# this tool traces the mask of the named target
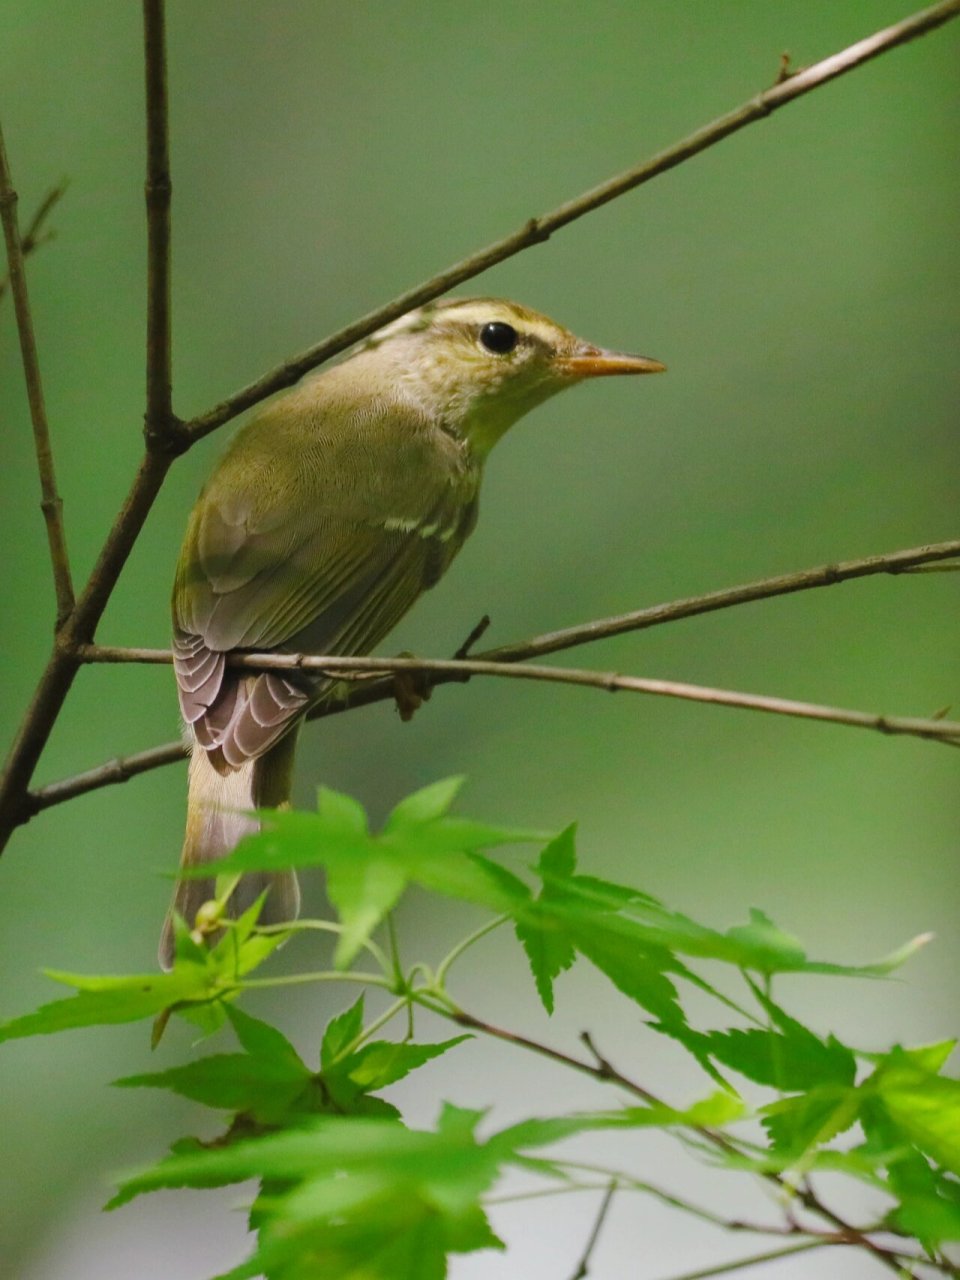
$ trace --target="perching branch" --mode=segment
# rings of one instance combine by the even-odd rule
[[[271,670],[315,672],[340,678],[353,673],[425,673],[441,678],[434,682],[465,682],[475,675],[551,682],[595,688],[610,692],[624,691],[727,706],[875,730],[887,734],[911,736],[960,743],[960,722],[922,717],[893,717],[762,695],[679,682],[580,669],[477,659],[380,658],[271,653],[228,653],[227,666],[247,670]],[[89,645],[80,649],[81,660],[94,663],[172,664],[170,650]]]
[[[91,642],[98,622],[174,457],[203,436],[412,307],[422,304],[528,247],[546,240],[554,231],[663,173],[806,93],[893,48],[932,30],[960,14],[960,0],[944,0],[786,79],[662,153],[539,218],[532,219],[517,232],[476,253],[321,342],[184,425],[171,414],[169,394],[169,181],[163,0],[144,0],[148,138],[149,289],[147,451],[125,502],[112,527],[89,580],[67,624],[61,629],[56,647],[19,728],[0,779],[0,850],[29,809],[28,789],[34,770],[78,669],[77,647]]]
[[[698,596],[661,604],[614,617],[581,624],[478,654],[481,661],[518,662],[594,641],[780,595],[818,588],[877,574],[901,574],[960,555],[960,539],[805,570]],[[21,821],[26,821],[40,811],[106,785],[123,782],[139,774],[185,758],[187,749],[181,742],[171,742],[124,757],[118,757],[93,768],[30,792],[25,801]],[[395,687],[392,677],[354,683],[344,696],[317,706],[308,716],[313,720],[393,698]],[[463,678],[462,672],[444,676],[429,671],[421,674],[427,687]],[[457,657],[465,656],[477,634],[486,629],[486,618],[458,650]]]
[[[550,237],[556,231],[660,175],[809,92],[897,46],[917,38],[960,15],[960,0],[944,0],[790,76],[645,162],[614,177],[545,214],[530,219],[515,232],[474,253],[285,362],[185,424],[190,439],[198,439],[279,390],[292,385],[306,373],[409,310],[426,303],[493,266]]]
[[[0,131],[0,218],[2,218],[8,266],[8,277],[13,297],[42,495],[41,508],[45,520],[56,599],[56,629],[61,628],[74,607],[74,593],[64,530],[62,502],[58,491],[24,265],[25,250],[19,231],[17,215],[18,196],[13,186],[2,131]],[[34,230],[42,219],[42,212],[50,210],[63,189],[49,195],[34,221]]]
[[[44,230],[44,224],[56,205],[63,197],[68,187],[68,179],[64,178],[58,185],[50,189],[39,205],[21,237],[20,242],[23,260],[37,249],[55,238],[56,232],[52,229]],[[0,299],[1,301],[10,285],[9,273],[0,278]]]

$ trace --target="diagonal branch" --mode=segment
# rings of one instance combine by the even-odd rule
[[[298,381],[303,375],[407,311],[424,304],[533,245],[546,241],[554,232],[615,199],[635,189],[811,91],[899,45],[904,44],[960,16],[960,0],[943,0],[781,81],[647,161],[612,178],[547,213],[530,219],[513,233],[476,252],[288,360],[185,425],[191,440],[200,438],[272,394]]]
[[[609,1182],[600,1203],[596,1218],[579,1261],[570,1280],[585,1280],[589,1276],[591,1260],[618,1186],[616,1178]]]
[[[45,520],[56,599],[56,629],[61,628],[74,608],[74,594],[63,522],[62,501],[58,491],[24,265],[24,246],[20,236],[17,217],[17,194],[12,183],[2,132],[0,130],[0,217],[3,223],[10,285],[13,297],[41,488],[41,508]],[[45,204],[48,211],[59,196],[60,192],[47,197]]]
[[[878,574],[900,575],[920,567],[960,557],[960,539],[859,559],[821,566],[650,607],[625,614],[547,633],[517,644],[500,647],[478,655],[483,658],[516,661],[545,655],[591,641],[595,641],[757,601],[833,585]]]
[[[781,1247],[745,1257],[671,1276],[668,1280],[712,1280],[716,1277],[746,1270],[751,1267],[779,1260],[797,1254],[825,1247],[834,1242],[826,1240],[812,1240]]]
[[[518,663],[504,660],[353,657],[280,653],[228,653],[228,667],[258,671],[272,670],[314,672],[336,678],[355,674],[426,673],[436,678],[434,683],[465,682],[476,675],[550,682],[593,688],[612,693],[622,691],[706,703],[874,730],[890,735],[904,735],[960,744],[960,722],[933,718],[885,716],[848,709],[681,682],[580,669]],[[172,664],[173,654],[168,650],[87,645],[79,651],[82,661],[97,663]]]
[[[804,570],[698,596],[661,604],[615,617],[589,622],[483,652],[478,657],[486,661],[517,662],[609,637],[747,603],[878,574],[904,574],[960,555],[960,539]],[[120,757],[28,793],[20,821],[25,821],[44,809],[86,793],[185,758],[187,750],[181,742],[171,742],[125,757]],[[356,683],[343,696],[314,708],[308,718],[321,718],[395,697],[395,682],[389,677]],[[429,687],[455,678],[425,671],[422,678]],[[458,658],[469,646],[465,644],[458,653]]]

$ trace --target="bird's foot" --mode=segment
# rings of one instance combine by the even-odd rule
[[[421,671],[405,670],[392,672],[394,698],[401,720],[406,723],[410,721],[415,713],[432,695],[432,687],[429,681],[428,673]],[[409,652],[403,652],[397,656],[404,658],[412,658],[416,656]]]

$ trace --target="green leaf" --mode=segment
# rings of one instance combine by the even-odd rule
[[[719,1128],[745,1116],[745,1108],[743,1102],[722,1091],[699,1100],[686,1108],[676,1109],[660,1104],[637,1107],[628,1107],[615,1111],[584,1113],[523,1121],[504,1130],[490,1139],[490,1146],[501,1146],[512,1153],[532,1147],[542,1147],[589,1131],[628,1128]]]
[[[877,1083],[885,1109],[904,1135],[917,1147],[954,1174],[960,1174],[960,1081],[905,1067],[901,1070],[885,1073]]]
[[[550,910],[551,905],[562,898],[563,890],[556,886],[573,875],[576,863],[575,842],[576,826],[571,824],[542,850],[535,868],[543,881],[543,886],[537,898],[515,922],[516,934],[527,955],[538,993],[547,1012],[552,1014],[554,1010],[553,983],[560,973],[570,968],[575,961],[576,952],[565,925]]]
[[[393,809],[384,826],[384,832],[389,833],[404,827],[417,826],[434,821],[445,816],[466,780],[463,775],[446,778],[429,785],[405,798]]]
[[[322,789],[316,814],[280,810],[263,812],[262,831],[241,841],[235,850],[218,864],[221,874],[317,865],[326,868],[328,895],[344,927],[336,947],[334,963],[345,969],[411,883],[501,912],[530,896],[526,886],[507,870],[478,856],[479,850],[504,844],[540,840],[542,833],[492,826],[446,815],[446,808],[455,796],[456,779],[427,788],[399,804],[380,835],[370,834],[363,810],[350,798]]]
[[[368,829],[366,813],[360,804],[350,796],[322,786],[318,790],[318,813],[329,829],[341,832],[344,836],[366,836]]]
[[[330,1021],[324,1033],[321,1049],[322,1080],[325,1091],[338,1109],[349,1114],[398,1114],[382,1100],[366,1098],[367,1094],[386,1087],[472,1036],[465,1034],[437,1043],[374,1041],[352,1052],[347,1052],[352,1044],[362,1036],[364,1000],[362,994],[353,1006]]]
[[[294,1100],[310,1082],[311,1075],[301,1063],[299,1070],[284,1062],[242,1054],[221,1054],[202,1058],[194,1062],[160,1072],[128,1076],[113,1082],[120,1087],[150,1087],[165,1088],[209,1106],[239,1112],[248,1112],[265,1123],[273,1122],[287,1111]]]
[[[889,1216],[891,1223],[898,1229],[916,1237],[929,1249],[935,1249],[945,1241],[960,1240],[960,1205],[937,1194],[907,1196]]]
[[[426,1043],[373,1041],[348,1058],[341,1064],[343,1072],[364,1092],[376,1091],[396,1082],[426,1063],[466,1040],[473,1038],[470,1034],[463,1034],[442,1042]]]
[[[826,1143],[850,1127],[857,1119],[862,1096],[858,1090],[838,1085],[821,1085],[806,1093],[770,1104],[761,1110],[762,1122],[770,1137],[773,1150],[793,1163],[805,1158],[811,1149]]]
[[[364,1014],[364,994],[362,993],[351,1007],[330,1020],[324,1032],[321,1045],[321,1066],[324,1071],[331,1069],[345,1048],[358,1038],[362,1031]]]
[[[806,961],[804,949],[796,938],[782,930],[759,909],[751,908],[749,925],[734,927],[727,931],[727,937],[745,949],[742,967],[772,973],[790,969],[802,968]]]
[[[288,1119],[291,1114],[299,1115],[320,1110],[320,1101],[314,1088],[314,1078],[285,1037],[276,1029],[228,1005],[227,1014],[246,1053],[218,1054],[161,1072],[133,1075],[114,1082],[121,1087],[149,1087],[166,1088],[209,1106],[245,1114],[258,1124],[273,1125]]]
[[[226,1005],[226,1014],[242,1047],[251,1055],[282,1061],[294,1066],[303,1067],[303,1063],[294,1047],[277,1028],[248,1014],[234,1005]]]
[[[665,974],[677,965],[674,957],[666,948],[650,943],[642,928],[631,926],[633,922],[617,917],[598,917],[592,920],[570,922],[569,935],[578,950],[609,978],[618,989],[664,1023],[683,1022],[684,1018],[675,987]]]
[[[960,1182],[934,1168],[887,1111],[881,1092],[867,1098],[861,1110],[860,1120],[867,1139],[866,1149],[887,1169],[889,1188],[901,1203],[887,1215],[892,1226],[916,1236],[929,1251],[935,1249],[945,1240],[959,1238],[956,1233],[960,1222]],[[897,1058],[915,1062],[912,1050],[903,1050]],[[933,1053],[929,1059],[942,1063],[946,1055]]]
[[[206,969],[194,964],[180,964],[170,973],[123,976],[89,976],[46,970],[47,977],[78,989],[75,996],[46,1004],[33,1012],[0,1024],[0,1041],[88,1026],[129,1022],[153,1017],[166,1008],[184,1001],[208,999],[210,995],[209,973]]]
[[[750,1030],[710,1033],[705,1050],[720,1061],[756,1081],[785,1092],[805,1091],[823,1084],[853,1085],[856,1077],[856,1061],[853,1051],[831,1035],[824,1041],[789,1014],[755,983],[749,982],[755,997],[779,1031]]]
[[[893,1050],[883,1054],[862,1054],[880,1067],[891,1062],[902,1065],[909,1063],[925,1072],[938,1074],[951,1056],[958,1042],[955,1038],[923,1045],[903,1047],[897,1045]]]

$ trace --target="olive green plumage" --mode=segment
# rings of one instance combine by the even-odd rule
[[[529,309],[496,299],[473,299],[426,307],[389,325],[340,365],[313,376],[261,412],[241,430],[197,500],[181,551],[173,593],[174,653],[181,709],[194,741],[183,865],[213,862],[257,824],[244,810],[286,802],[296,729],[309,705],[322,698],[330,682],[296,673],[244,673],[227,668],[224,655],[235,650],[365,654],[381,642],[421,593],[441,578],[474,526],[484,459],[493,445],[519,417],[564,387],[600,374],[653,372],[662,367],[655,361],[600,351]],[[244,878],[230,906],[239,912],[269,885],[263,920],[286,920],[296,916],[299,896],[294,875]],[[212,878],[179,883],[173,906],[189,923],[214,890]],[[163,965],[173,960],[170,918],[160,945]]]

